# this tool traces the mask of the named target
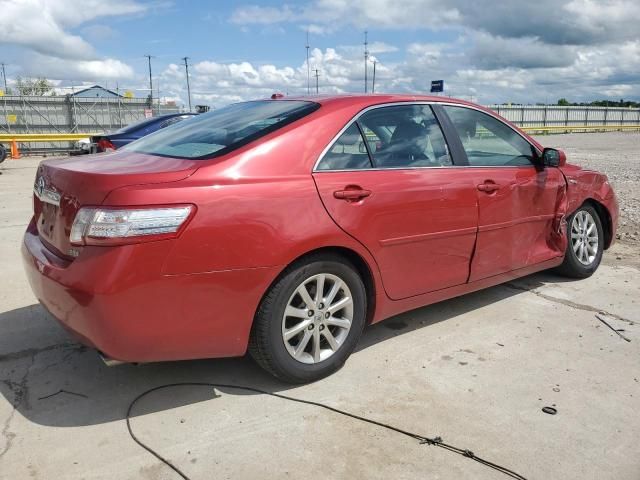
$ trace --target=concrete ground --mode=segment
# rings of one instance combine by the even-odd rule
[[[37,160],[6,161],[0,168],[0,472],[0,478],[169,479],[180,478],[129,438],[124,420],[129,403],[143,390],[166,383],[183,382],[237,383],[324,403],[428,436],[442,435],[443,439],[516,471],[530,479],[640,479],[638,441],[640,434],[640,285],[638,244],[622,240],[606,254],[604,263],[592,278],[573,282],[546,272],[395,317],[366,330],[357,351],[340,372],[315,384],[292,388],[274,381],[246,358],[105,367],[94,352],[78,345],[37,305],[24,276],[18,253],[21,236],[31,212],[31,189]],[[323,410],[262,395],[249,395],[229,388],[182,387],[150,394],[135,409],[132,426],[141,439],[179,466],[192,479],[298,478],[499,479],[505,476],[460,456]],[[605,311],[605,319],[631,341],[627,342],[594,317],[596,311]],[[577,134],[552,138],[555,145],[570,141],[580,154]],[[554,406],[558,412],[554,417],[540,411],[543,406]],[[640,134],[631,145],[637,155],[640,145]],[[637,173],[640,162],[630,165]]]

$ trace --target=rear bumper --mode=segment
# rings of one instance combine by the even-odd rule
[[[86,247],[73,262],[67,262],[51,254],[41,242],[32,223],[25,234],[22,249],[23,262],[33,292],[44,307],[81,342],[97,349],[113,359],[129,362],[143,362],[184,359],[238,356],[245,353],[253,317],[261,297],[280,270],[274,267],[176,275],[162,275],[162,265],[170,246],[168,241],[118,247]]]

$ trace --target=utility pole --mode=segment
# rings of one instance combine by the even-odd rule
[[[317,69],[314,69],[315,75],[314,75],[316,79],[316,94],[320,93],[319,92],[319,69],[315,68]]]
[[[191,99],[190,87],[189,78],[188,61],[189,57],[183,57],[186,75],[187,88],[188,94],[188,98],[189,112],[193,111],[192,110]]]
[[[152,79],[151,58],[153,58],[154,57],[148,54],[143,56],[148,59],[149,80],[149,102],[150,108],[153,104],[152,102],[153,90]]]
[[[309,31],[307,28],[306,37],[306,55],[307,77],[307,93],[309,96],[310,92],[310,74],[309,53],[310,48],[309,41]]]
[[[367,75],[368,71],[368,59],[369,55],[368,46],[368,41],[367,37],[368,33],[365,29],[364,36],[364,68],[365,66],[364,75],[364,92],[367,93],[368,85]]]
[[[372,93],[375,93],[375,84],[376,70],[376,66],[377,62],[375,59],[373,62],[373,70],[372,89]]]
[[[1,64],[2,68],[2,72],[4,84],[4,92],[6,96],[8,94],[7,90],[7,84],[5,68],[5,64],[3,61]]]

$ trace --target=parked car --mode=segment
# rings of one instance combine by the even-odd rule
[[[90,142],[90,146],[91,153],[109,151],[118,149],[131,142],[157,131],[161,129],[197,115],[194,113],[172,113],[144,119],[133,123],[111,133],[91,137]],[[86,150],[86,145],[79,145],[80,149]]]
[[[30,285],[43,306],[80,341],[101,351],[106,359],[137,362],[250,355],[265,369],[287,382],[310,382],[336,371],[353,352],[364,326],[399,313],[550,268],[579,279],[593,274],[614,239],[618,218],[618,202],[605,175],[568,164],[563,151],[545,147],[493,112],[477,105],[449,98],[407,95],[367,95],[251,101],[225,107],[142,139],[107,155],[77,159],[46,160],[40,165],[34,188],[34,214],[25,234],[22,251]]]

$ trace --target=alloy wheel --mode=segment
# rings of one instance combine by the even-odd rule
[[[588,211],[580,210],[574,216],[571,227],[571,242],[573,251],[578,261],[585,266],[591,265],[595,260],[597,256],[599,243],[598,230],[594,218]]]
[[[330,357],[340,348],[347,338],[353,321],[354,311],[353,298],[349,287],[342,279],[335,275],[326,273],[321,273],[308,278],[299,285],[289,299],[282,320],[282,338],[289,354],[297,361],[308,364],[315,364],[323,361]]]

